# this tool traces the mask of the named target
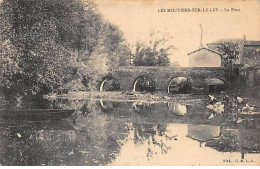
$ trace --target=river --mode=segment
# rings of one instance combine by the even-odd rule
[[[258,165],[260,157],[260,120],[257,118],[247,118],[238,124],[234,124],[230,122],[229,117],[222,113],[212,116],[212,112],[206,107],[208,103],[208,99],[206,95],[196,96],[186,95],[173,102],[133,101],[121,101],[77,99],[66,99],[31,101],[24,104],[18,109],[7,113],[2,110],[0,117],[0,164],[5,166],[14,165],[44,165],[48,166],[73,165],[156,165]],[[50,110],[62,111],[56,114]],[[27,110],[34,110],[32,113]],[[66,111],[71,113],[63,114]],[[192,104],[193,99],[196,104]]]

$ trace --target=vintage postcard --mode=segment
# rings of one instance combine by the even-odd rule
[[[94,0],[0,0],[0,166],[7,166],[260,166],[260,161],[260,0],[254,0]]]

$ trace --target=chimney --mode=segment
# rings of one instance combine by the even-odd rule
[[[246,41],[246,35],[243,35],[243,41]]]
[[[244,55],[243,57],[244,51],[244,44],[246,40],[246,35],[243,35],[243,38],[240,51],[241,52],[240,55],[240,59],[239,57],[240,64],[244,64],[243,63],[244,57],[243,59]]]

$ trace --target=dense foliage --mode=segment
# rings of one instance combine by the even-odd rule
[[[151,40],[149,41],[149,45],[144,44],[146,43],[137,42],[135,46],[134,63],[135,66],[169,66],[170,64],[169,56],[171,55],[171,50],[175,49],[176,48],[172,45],[169,45],[168,41],[169,42],[171,38],[172,37],[166,36],[160,36],[160,38],[155,39],[154,37],[156,34],[152,32],[151,31],[150,36]]]
[[[222,41],[224,42],[220,42],[219,45],[218,49],[222,54],[223,55],[224,67],[228,67],[229,81],[235,78],[233,71],[234,71],[233,68],[235,66],[233,66],[239,58],[240,52],[240,47],[238,42],[230,41]]]
[[[98,12],[94,4],[88,1],[66,0],[3,0],[0,5],[0,59],[1,63],[0,72],[0,88],[7,93],[11,94],[15,92],[21,95],[52,92],[57,89],[66,87],[72,90],[91,90],[95,88],[96,81],[112,67],[127,64],[125,57],[129,52],[128,46],[126,45],[121,33],[116,26],[104,21]]]
[[[222,41],[224,42],[220,42],[219,45],[218,50],[222,53],[224,61],[224,66],[229,67],[227,66],[232,66],[233,62],[239,59],[240,49],[239,44],[237,42],[229,41]]]

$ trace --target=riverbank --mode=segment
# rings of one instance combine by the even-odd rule
[[[208,96],[204,94],[169,94],[165,92],[156,92],[152,93],[138,92],[130,92],[115,91],[111,92],[70,92],[67,94],[60,95],[56,95],[56,99],[60,99],[77,100],[88,99],[97,100],[101,100],[122,101],[126,101],[131,102],[138,101],[159,102],[175,102],[177,101],[181,103],[181,102],[190,103],[203,102],[203,101],[208,99]],[[192,95],[192,99],[190,99],[191,97]]]
[[[138,101],[159,102],[176,102],[190,104],[196,104],[200,105],[204,101],[209,99],[208,94],[191,94],[171,94],[164,92],[156,92],[152,93],[140,92],[134,92],[116,91],[100,92],[96,91],[90,92],[78,91],[80,92],[70,92],[67,94],[58,95],[54,95],[48,96],[48,99],[58,99],[79,100],[87,99],[96,100],[101,100],[122,101],[126,101],[131,102]],[[252,105],[260,106],[259,99],[258,97],[253,97],[255,96],[249,97],[252,96],[245,91],[244,91],[240,93],[239,92],[227,91],[227,93],[231,98],[233,94],[234,95],[244,98]],[[217,100],[222,101],[224,96],[223,94],[219,93],[215,94],[212,94]]]

